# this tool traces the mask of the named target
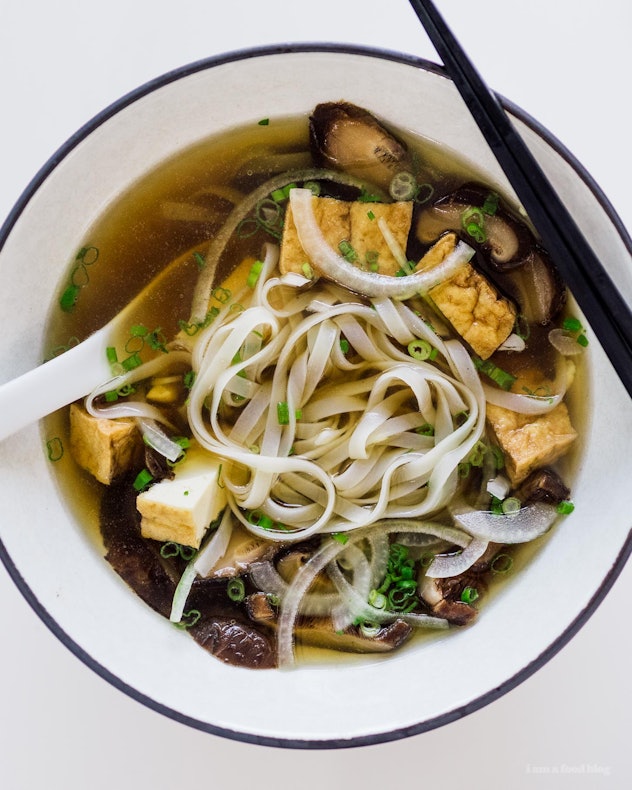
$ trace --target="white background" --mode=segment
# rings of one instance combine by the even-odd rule
[[[539,672],[493,704],[441,729],[389,744],[338,751],[292,751],[242,744],[192,730],[141,706],[88,670],[43,626],[0,566],[0,786],[6,790],[60,789],[225,787],[271,789],[432,787],[442,788],[626,788],[632,786],[630,634],[632,567],[628,565],[599,609],[576,637]],[[229,0],[111,0],[99,4],[80,0],[0,0],[0,220],[4,218],[37,170],[71,134],[105,106],[143,82],[192,61],[234,49],[269,43],[308,41],[350,42],[393,49],[438,60],[407,0]],[[593,174],[628,228],[632,228],[629,151],[632,6],[629,0],[532,0],[528,2],[441,0],[437,4],[489,84],[547,126]],[[595,524],[595,540],[608,524]],[[464,656],[464,671],[476,671]]]

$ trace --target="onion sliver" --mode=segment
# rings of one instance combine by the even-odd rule
[[[469,544],[461,551],[452,555],[436,556],[427,568],[426,575],[431,578],[444,578],[453,577],[465,572],[484,554],[488,546],[488,540],[477,538],[473,538]]]
[[[476,538],[497,543],[513,544],[531,541],[545,534],[552,526],[558,516],[557,507],[542,503],[537,503],[521,509],[516,515],[498,515],[484,511],[475,511],[452,514],[456,524]]]
[[[362,270],[351,265],[327,243],[315,219],[312,201],[313,196],[311,190],[295,188],[290,191],[290,200],[294,221],[301,244],[316,269],[327,278],[355,292],[371,297],[390,297],[398,299],[407,299],[427,291],[450,277],[461,266],[470,260],[474,253],[473,249],[463,242],[459,243],[453,252],[440,264],[429,271],[415,273],[402,277],[395,277]]]

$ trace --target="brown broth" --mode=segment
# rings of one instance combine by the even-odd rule
[[[308,135],[307,118],[271,120],[270,126],[252,126],[201,142],[160,165],[114,201],[95,223],[79,247],[98,248],[98,259],[79,273],[84,277],[75,309],[71,312],[60,311],[56,300],[49,318],[47,355],[56,347],[66,345],[70,338],[82,339],[109,320],[175,258],[182,258],[182,272],[165,294],[146,301],[139,310],[138,321],[150,326],[160,326],[168,338],[176,334],[179,320],[189,320],[192,295],[199,271],[195,253],[201,254],[232,208],[229,202],[209,196],[209,187],[219,187],[218,192],[247,194],[271,175],[270,170],[255,172],[260,163],[276,156],[296,155],[298,162],[307,149]],[[98,512],[101,486],[75,465],[69,452],[53,467],[62,493],[76,518],[97,545],[101,547]],[[483,180],[481,175],[437,145],[404,135],[433,179],[441,172],[436,191],[447,192],[466,180]],[[62,412],[50,417],[46,424],[47,436],[59,436],[67,442],[67,415]],[[585,424],[585,410],[578,407],[584,399],[585,385],[580,380],[571,407],[580,435]],[[237,245],[234,261],[238,262],[247,253],[258,254],[264,238],[260,235]],[[521,569],[544,541],[538,540],[534,544],[513,550],[515,569]],[[163,208],[166,204],[178,212],[190,209],[195,218],[191,221],[165,219]],[[78,262],[72,251],[68,271],[60,285],[59,295],[67,288]],[[581,451],[581,441],[563,463],[565,475],[569,475]],[[302,647],[301,655],[311,661],[316,656],[329,659],[331,652]],[[487,598],[499,586],[494,580]],[[419,638],[437,638],[437,634],[426,634]],[[198,221],[203,213],[207,221]]]

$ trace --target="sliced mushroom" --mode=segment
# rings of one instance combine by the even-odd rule
[[[212,571],[208,574],[208,578],[231,578],[248,573],[253,564],[259,562],[271,559],[283,548],[283,544],[267,541],[251,534],[241,526],[235,524],[226,551]]]
[[[425,576],[419,586],[421,597],[430,607],[434,614],[447,620],[454,625],[465,625],[473,621],[478,616],[478,611],[469,604],[456,600],[452,600],[446,597],[445,582],[454,581],[449,579],[436,579]]]
[[[558,504],[563,501],[568,499],[570,495],[570,490],[564,483],[558,474],[552,468],[543,468],[535,471],[524,481],[516,492],[516,496],[525,505],[535,502],[545,502],[553,504]]]
[[[557,270],[544,250],[536,246],[533,256],[522,267],[514,269],[503,274],[499,284],[512,294],[520,306],[521,313],[529,323],[544,325],[552,321],[561,310],[566,300],[566,291],[565,286]]]
[[[233,619],[217,617],[213,619],[205,620],[189,629],[195,641],[223,662],[237,666],[243,666],[262,669],[276,666],[275,652],[271,640],[251,625]]]
[[[382,653],[394,650],[403,644],[412,634],[413,628],[402,620],[396,620],[390,624],[383,625],[374,636],[365,636],[358,626],[352,625],[342,630],[337,630],[329,617],[303,617],[298,620],[295,630],[297,640],[307,645],[349,652],[364,653]],[[254,621],[270,627],[275,630],[277,626],[276,611],[260,599],[266,595],[262,592],[252,596],[249,612]]]
[[[411,157],[405,144],[397,139],[367,110],[346,102],[331,102],[318,104],[310,118],[310,142],[315,165],[349,173],[387,191],[394,174],[411,168]]]
[[[493,213],[486,213],[483,207],[491,194],[490,190],[477,184],[465,184],[455,191],[440,198],[421,212],[417,222],[417,237],[423,244],[432,244],[440,235],[449,230],[460,232],[466,240],[480,250],[495,270],[503,271],[523,265],[533,257],[534,239],[528,228],[501,204],[496,205]],[[468,224],[480,230],[482,235],[478,238],[467,231]]]

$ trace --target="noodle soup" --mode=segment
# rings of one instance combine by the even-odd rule
[[[576,449],[578,417],[567,406],[586,339],[581,323],[565,311],[565,287],[519,211],[452,153],[391,127],[362,108],[339,102],[319,105],[308,118],[268,119],[191,149],[160,167],[122,197],[89,232],[63,285],[50,333],[56,352],[108,320],[145,283],[168,265],[174,276],[159,298],[148,302],[138,320],[109,352],[114,378],[69,410],[68,429],[58,414],[50,428],[69,449],[59,466],[65,490],[79,485],[82,515],[103,543],[107,561],[142,599],[223,661],[245,667],[291,666],[297,643],[371,655],[395,652],[416,633],[473,627],[491,583],[511,569],[515,547],[541,538],[572,508],[568,459]]]

